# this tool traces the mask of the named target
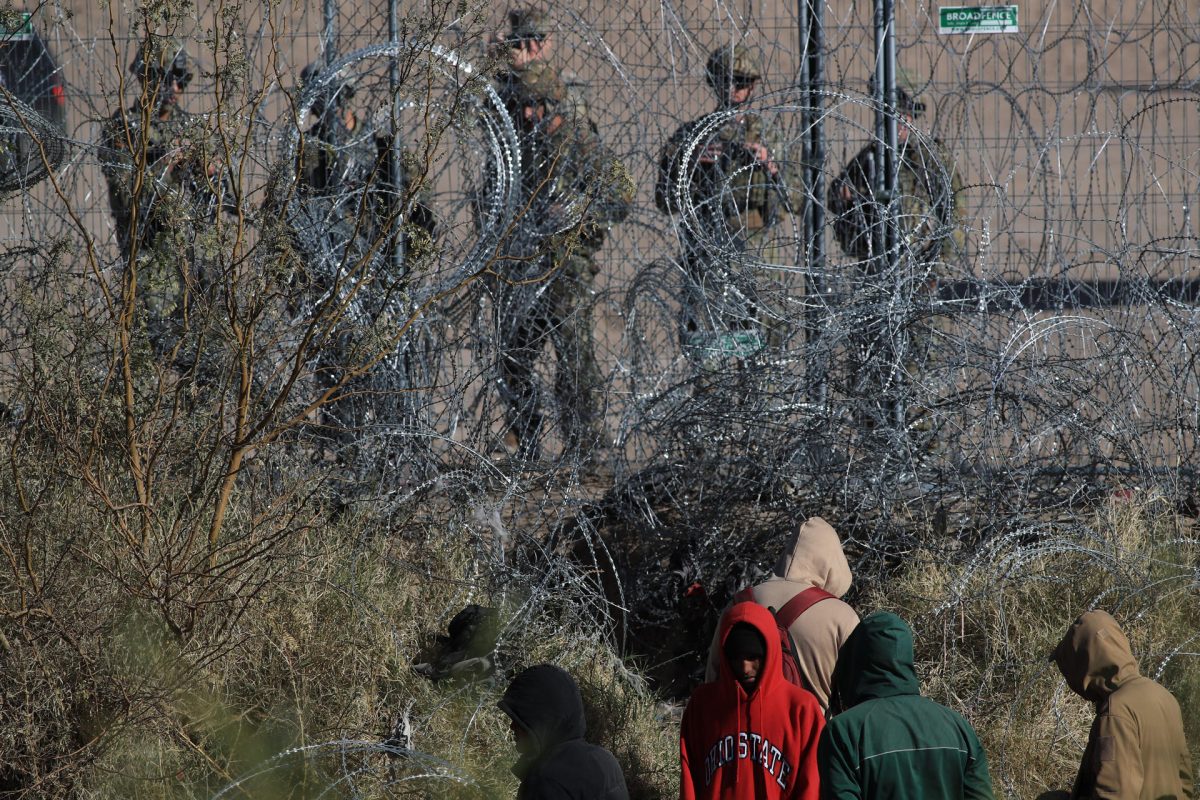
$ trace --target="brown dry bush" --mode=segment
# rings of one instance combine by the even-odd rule
[[[312,523],[288,538],[271,557],[272,568],[230,619],[214,614],[202,618],[187,637],[172,631],[154,605],[131,594],[81,551],[119,533],[95,518],[83,525],[91,534],[62,548],[55,579],[41,582],[40,612],[4,621],[8,649],[3,756],[9,788],[30,796],[205,797],[237,785],[231,796],[316,796],[354,772],[362,786],[376,784],[381,797],[417,787],[424,796],[506,796],[515,786],[507,768],[515,758],[504,716],[494,707],[509,675],[539,660],[560,663],[579,677],[587,700],[594,739],[614,748],[643,797],[659,795],[675,780],[671,732],[659,724],[651,693],[620,661],[569,598],[552,599],[536,577],[496,564],[467,527],[452,520],[439,529],[352,513],[330,523]],[[503,623],[497,676],[478,683],[430,682],[411,671],[453,612],[467,601],[500,607]],[[406,713],[412,722],[411,756],[391,758],[379,746],[399,715]],[[41,531],[49,541],[61,538],[55,517]],[[220,638],[205,637],[209,624],[222,628]]]
[[[928,547],[915,551],[895,579],[872,589],[863,609],[890,609],[911,621],[916,637],[918,665],[925,693],[967,715],[983,739],[996,789],[1017,797],[1033,796],[1048,789],[1070,788],[1095,710],[1069,690],[1049,656],[1075,616],[1093,607],[1111,612],[1128,634],[1143,673],[1163,683],[1179,699],[1194,756],[1200,754],[1197,723],[1200,713],[1200,664],[1195,653],[1200,620],[1200,594],[1196,589],[1195,561],[1198,542],[1191,521],[1179,517],[1172,506],[1154,493],[1120,492],[1079,520],[1033,523],[984,544],[970,555]]]
[[[241,159],[260,134],[258,113],[270,84],[293,80],[278,59],[283,42],[269,43],[264,86],[250,80],[237,35],[243,9],[218,2],[208,39],[188,45],[206,53],[218,108],[203,121],[230,166],[240,207],[197,235],[197,253],[211,284],[195,300],[170,352],[155,352],[139,324],[139,267],[116,255],[109,228],[97,231],[56,183],[48,193],[62,203],[46,230],[67,242],[13,268],[24,281],[6,300],[3,377],[5,469],[0,470],[0,642],[5,670],[0,695],[0,793],[23,797],[303,797],[345,788],[367,795],[504,796],[513,790],[507,725],[494,705],[508,676],[535,657],[571,665],[619,664],[608,645],[611,627],[591,586],[569,563],[545,572],[507,562],[495,543],[474,530],[471,507],[450,491],[348,505],[342,493],[370,480],[327,456],[309,434],[321,407],[345,387],[319,384],[312,367],[329,331],[345,324],[343,304],[327,303],[302,320],[287,317],[298,259],[288,238],[267,226],[262,185],[267,166]],[[478,683],[431,683],[411,671],[456,610],[471,601],[499,607],[505,625],[496,678]],[[94,115],[102,120],[127,103],[124,43],[148,31],[174,35],[190,4],[133,4],[130,31],[110,30],[111,74],[123,77]],[[642,720],[653,711],[647,690],[628,672],[591,675],[587,696],[605,698],[604,712]],[[390,316],[364,339],[343,375],[369,370],[395,348],[406,322]],[[481,9],[445,2],[428,9],[430,19],[405,21],[406,36],[431,38],[455,17],[481,24]],[[381,742],[404,713],[413,728],[408,750],[388,756]],[[651,764],[646,782],[668,780],[655,757],[623,743],[632,762]],[[619,740],[627,725],[603,719],[597,727]],[[131,169],[147,177],[146,154],[133,153]],[[417,84],[421,47],[407,54]],[[296,97],[274,98],[284,116]]]

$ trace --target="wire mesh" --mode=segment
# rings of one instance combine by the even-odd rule
[[[859,575],[885,575],[932,529],[966,552],[1130,484],[1156,488],[1180,503],[1194,495],[1200,384],[1195,355],[1200,248],[1193,216],[1200,178],[1200,11],[1179,1],[1022,4],[1015,34],[940,34],[936,6],[896,5],[896,52],[926,110],[901,122],[894,152],[878,148],[880,104],[869,82],[878,65],[871,3],[820,6],[821,36],[806,36],[815,9],[781,3],[572,3],[547,8],[548,59],[562,77],[578,117],[638,186],[627,218],[605,222],[602,241],[563,315],[527,326],[543,295],[564,280],[548,251],[589,223],[588,194],[551,196],[557,154],[541,164],[525,157],[530,135],[498,92],[505,9],[335,0],[232,6],[201,1],[165,19],[141,8],[56,1],[40,5],[31,20],[60,68],[66,136],[27,115],[0,132],[42,142],[3,208],[2,392],[14,419],[37,403],[31,340],[47,304],[77,311],[102,373],[115,353],[97,334],[118,319],[130,263],[115,231],[101,155],[104,123],[140,96],[128,63],[148,30],[185,41],[196,77],[178,101],[201,122],[231,189],[232,208],[210,209],[187,223],[227,233],[219,278],[202,286],[183,348],[197,363],[207,341],[215,366],[190,370],[204,397],[230,399],[239,386],[235,364],[253,365],[241,388],[259,419],[248,434],[224,418],[233,441],[257,440],[268,475],[321,484],[341,502],[397,514],[434,498],[499,519],[536,519],[529,541],[549,533],[606,578],[609,603],[588,618],[603,634],[644,639],[677,623],[689,585],[706,586],[710,612],[772,558],[779,531],[816,512],[838,519]],[[352,83],[358,126],[329,150],[360,173],[324,191],[303,184],[306,145],[322,143],[315,108]],[[712,89],[711,53],[738,44],[755,51],[761,78],[745,107],[721,106]],[[896,164],[920,162],[918,186],[886,199],[855,188],[847,166],[865,151]],[[587,317],[599,384],[559,391],[579,373],[562,331]],[[598,419],[580,447],[568,430],[581,392],[597,395]],[[890,212],[902,239],[887,260],[875,244]],[[544,591],[584,579],[564,565]],[[522,429],[521,406],[536,402],[542,422]],[[987,548],[974,558],[998,571],[1005,561]],[[189,372],[170,346],[159,366]],[[322,69],[305,85],[299,74],[310,63]]]

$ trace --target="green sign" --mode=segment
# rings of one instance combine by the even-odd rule
[[[971,34],[1014,33],[1018,32],[1018,5],[1002,5],[996,6],[939,7],[939,34]]]
[[[753,355],[763,349],[764,343],[760,334],[754,331],[726,331],[722,332],[692,333],[686,340],[687,345],[695,350],[700,357],[746,358]]]
[[[19,14],[12,13],[0,15],[0,42],[28,40],[34,38],[34,32],[31,20],[31,13],[24,12]]]

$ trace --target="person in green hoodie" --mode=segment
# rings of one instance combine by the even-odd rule
[[[842,645],[834,672],[831,708],[836,714],[826,725],[819,742],[817,755],[821,800],[840,798],[860,800],[991,800],[993,795],[985,753],[972,726],[959,714],[921,695],[914,665],[913,634],[907,623],[893,613],[877,612],[866,617]]]
[[[1180,706],[1169,691],[1151,679],[1140,675],[1129,642],[1112,616],[1101,610],[1091,610],[1078,617],[1065,634],[1052,656],[1072,691],[1095,704],[1096,714],[1070,799],[1119,798],[1126,800],[1190,800],[1194,792],[1193,768],[1185,736]],[[1068,798],[1065,792],[1044,794],[1042,798]]]

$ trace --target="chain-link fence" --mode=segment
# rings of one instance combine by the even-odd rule
[[[855,478],[864,459],[893,486],[929,466],[957,475],[1059,476],[1067,471],[1157,473],[1190,461],[1195,414],[1186,342],[1193,296],[1191,198],[1196,189],[1195,10],[1168,3],[1112,9],[1023,6],[1014,32],[939,32],[938,8],[895,7],[895,60],[925,113],[901,118],[895,162],[924,162],[916,204],[894,203],[903,244],[889,257],[883,238],[868,256],[872,226],[883,229],[888,205],[878,186],[845,201],[851,159],[880,138],[886,105],[873,87],[878,46],[873,6],[555,8],[546,21],[551,63],[560,68],[604,141],[634,174],[640,191],[634,215],[611,232],[598,254],[594,325],[608,391],[603,439],[617,444],[604,458],[624,472],[670,455],[665,442],[695,435],[714,443],[743,434],[776,465],[824,454]],[[487,34],[506,25],[499,8],[467,17],[434,19],[432,10],[329,2],[235,10],[203,7],[152,24],[172,31],[196,61],[196,76],[179,102],[195,115],[221,114],[237,90],[245,135],[226,143],[243,207],[262,208],[269,169],[294,146],[309,110],[296,104],[303,66],[334,63],[365,88],[358,101],[381,131],[380,109],[388,92],[412,95],[393,104],[400,140],[413,135],[426,95],[398,86],[387,40],[436,42],[444,49],[447,87],[462,79],[458,65],[485,64]],[[115,255],[104,181],[96,166],[101,124],[138,89],[129,69],[147,20],[117,12],[54,4],[38,8],[31,22],[61,67],[71,160],[52,188],[43,182],[9,205],[6,218],[14,242],[56,229],[69,210],[83,219],[69,238],[87,236],[101,254]],[[651,203],[663,147],[680,125],[718,107],[704,74],[710,51],[737,43],[756,49],[762,75],[751,103],[780,168],[770,224],[750,242],[722,241],[701,205],[663,214]],[[475,143],[432,154],[433,211],[447,218],[439,243],[453,243],[441,260],[466,274],[481,248],[464,199],[492,163]],[[727,336],[728,318],[750,314],[765,334]],[[485,397],[471,419],[498,418],[476,434],[496,434],[503,412]],[[718,135],[724,122],[710,118],[687,147]],[[771,429],[811,431],[782,449]],[[689,263],[688,249],[705,249],[703,277]],[[747,417],[732,395],[767,404]],[[705,332],[687,317],[702,295]],[[887,146],[877,153],[879,180],[886,178]],[[730,174],[724,201],[738,191],[738,174]],[[452,297],[452,318],[472,303]]]
[[[883,575],[929,534],[964,550],[1125,487],[1154,487],[1179,504],[1194,494],[1200,383],[1192,342],[1197,339],[1200,254],[1192,208],[1200,191],[1200,11],[1186,3],[1018,3],[984,26],[964,11],[908,3],[556,4],[525,34],[496,7],[315,1],[237,5],[203,2],[166,10],[55,1],[4,16],[5,172],[16,193],[0,208],[3,296],[0,318],[0,396],[14,425],[69,397],[108,396],[136,440],[193,420],[222,463],[197,482],[197,496],[226,499],[242,480],[269,491],[303,485],[340,506],[406,513],[415,500],[526,525],[599,569],[597,584],[623,612],[610,632],[640,636],[677,621],[687,587],[700,582],[719,606],[773,550],[778,531],[815,512],[837,521],[860,575]],[[532,40],[563,86],[524,96],[506,84]],[[155,36],[179,44],[156,73],[137,54]],[[636,192],[606,212],[609,170],[630,178]],[[145,470],[134,462],[118,487],[146,502]],[[211,549],[222,543],[220,514],[205,523]],[[70,368],[73,385],[47,380],[55,363]]]

